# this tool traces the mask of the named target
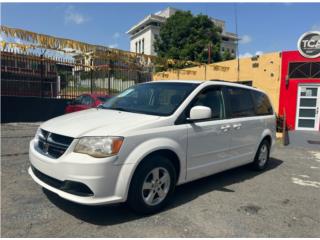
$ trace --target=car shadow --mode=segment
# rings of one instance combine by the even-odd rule
[[[271,158],[267,169],[263,172],[253,171],[247,168],[249,166],[243,166],[229,170],[182,185],[177,187],[171,202],[164,211],[180,206],[189,202],[208,192],[219,191],[233,193],[235,192],[227,187],[230,185],[248,180],[267,171],[270,171],[276,168],[283,163],[280,159]],[[134,213],[125,203],[121,204],[108,205],[104,206],[89,206],[77,204],[64,199],[53,193],[43,188],[43,192],[52,203],[62,210],[85,222],[97,225],[112,225],[130,221],[140,218],[146,217]]]

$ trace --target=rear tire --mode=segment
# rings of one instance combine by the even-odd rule
[[[264,139],[260,144],[256,154],[254,160],[251,165],[251,167],[253,170],[260,171],[264,170],[267,166],[269,161],[270,151],[270,144],[268,140]]]
[[[176,183],[176,172],[174,167],[170,160],[162,156],[158,156],[154,155],[144,160],[138,167],[135,172],[132,180],[130,186],[128,198],[128,205],[136,212],[140,214],[151,214],[160,211],[169,201],[174,191]]]

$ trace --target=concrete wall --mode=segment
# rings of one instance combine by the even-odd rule
[[[276,112],[278,110],[279,102],[281,67],[281,54],[277,52],[273,53],[264,54],[260,56],[251,58],[242,58],[239,60],[240,64],[239,79],[241,81],[252,81],[254,87],[264,90],[269,96]],[[238,78],[238,72],[237,70],[238,62],[235,58],[235,60],[226,61],[213,64],[206,65],[178,70],[173,70],[165,72],[161,72],[154,74],[153,79],[156,80],[173,80],[177,79],[186,80],[212,80],[216,79],[236,82]]]
[[[38,122],[47,120],[64,114],[64,111],[67,104],[68,100],[64,99],[55,99],[32,97],[23,97],[5,96],[1,96],[1,123],[16,122]]]

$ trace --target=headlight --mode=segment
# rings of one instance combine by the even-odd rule
[[[41,136],[41,131],[40,127],[39,127],[36,132],[34,139],[35,142],[38,142],[39,138],[40,134]]]
[[[80,138],[77,144],[74,149],[74,152],[86,154],[97,158],[101,158],[110,156],[114,155],[118,153],[120,149],[124,139],[123,137],[82,137],[84,138]]]

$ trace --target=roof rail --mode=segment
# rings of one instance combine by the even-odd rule
[[[218,79],[212,79],[208,81],[214,81],[223,82],[237,84],[249,86],[255,88],[257,87],[252,86],[252,82],[254,81],[250,80],[236,81],[230,81]]]
[[[217,79],[212,79],[208,81],[217,81],[224,82],[237,83],[235,82],[225,80]]]

